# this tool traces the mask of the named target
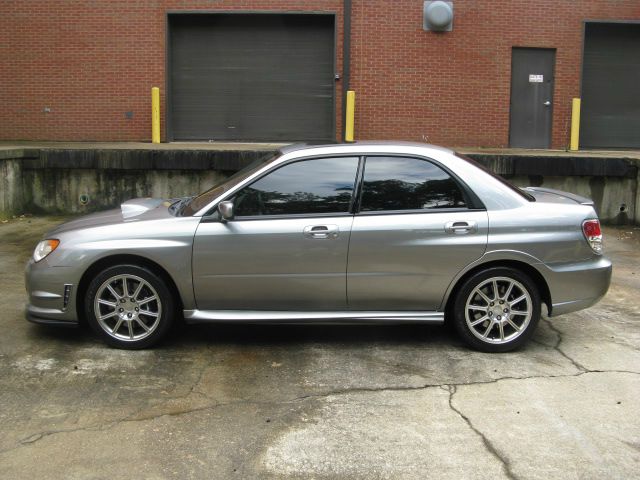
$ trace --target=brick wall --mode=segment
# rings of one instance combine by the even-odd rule
[[[166,15],[168,11],[264,10],[337,12],[336,22],[341,33],[342,19],[342,4],[341,0],[219,1],[87,0],[83,1],[47,0],[39,1],[33,0],[8,2],[4,0],[0,5],[0,139],[100,141],[146,141],[151,139],[151,86],[161,87],[161,133],[165,140],[165,43]],[[337,40],[338,66],[342,60],[342,41],[341,34]],[[124,112],[133,112],[133,118],[127,119]],[[338,114],[340,119],[341,104],[338,100]],[[341,95],[338,84],[336,99]],[[47,113],[43,111],[46,106],[52,110]]]
[[[571,98],[579,95],[580,86],[583,19],[640,19],[640,0],[531,1],[527,0],[454,0],[454,31],[442,34],[422,31],[422,0],[353,0],[351,87],[357,91],[356,137],[360,138],[424,140],[447,145],[504,146],[508,144],[511,48],[515,46],[556,48],[553,136],[553,147],[563,147],[567,142]],[[0,139],[128,141],[150,140],[150,87],[161,86],[164,136],[165,34],[167,11],[220,10],[324,11],[337,13],[337,66],[342,66],[342,0],[225,0],[191,1],[166,0],[4,1],[0,5]],[[340,81],[336,93],[337,130],[342,130]],[[133,112],[133,118],[127,119],[124,112]]]
[[[454,27],[452,32],[436,34],[422,31],[420,22],[422,2],[403,0],[390,7],[390,1],[355,1],[352,57],[353,80],[351,85],[359,94],[357,129],[361,137],[421,140],[426,137],[430,142],[448,145],[483,146],[508,146],[511,51],[513,46],[556,48],[555,84],[552,134],[554,147],[559,148],[567,145],[572,97],[580,96],[580,88],[583,24],[584,19],[640,19],[640,0],[606,1],[494,0],[490,1],[454,0]]]

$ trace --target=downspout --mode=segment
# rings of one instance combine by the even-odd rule
[[[343,7],[343,58],[342,93],[342,115],[343,119],[342,126],[342,139],[344,142],[344,136],[346,121],[346,106],[347,92],[350,88],[350,57],[351,35],[351,18],[352,4],[351,0],[344,0]]]

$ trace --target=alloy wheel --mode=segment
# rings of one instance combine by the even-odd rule
[[[94,313],[100,327],[110,336],[122,341],[138,341],[146,338],[152,334],[159,325],[162,313],[162,305],[159,295],[150,283],[139,276],[128,274],[109,277],[98,289],[94,298]]]
[[[466,323],[471,333],[481,341],[493,344],[505,344],[511,342],[525,332],[532,318],[533,308],[531,295],[523,284],[511,278],[510,277],[493,277],[483,281],[473,289],[467,298],[465,306],[465,317]]]

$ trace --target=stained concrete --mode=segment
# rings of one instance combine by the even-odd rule
[[[521,351],[493,356],[468,350],[447,328],[424,327],[202,326],[179,329],[160,348],[135,353],[105,347],[86,330],[60,330],[31,325],[23,319],[23,265],[41,234],[61,219],[23,218],[0,224],[0,290],[2,294],[0,324],[0,479],[107,479],[294,478],[306,479],[541,478],[633,478],[640,468],[640,315],[639,229],[606,230],[606,248],[615,265],[612,289],[602,302],[589,310],[542,322],[531,343]]]

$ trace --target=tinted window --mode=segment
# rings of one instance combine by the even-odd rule
[[[334,213],[345,213],[349,211],[359,159],[355,158],[332,158],[301,161],[284,166],[267,175],[239,192],[234,199],[235,216]]]
[[[529,201],[531,202],[535,202],[535,197],[534,197],[525,191],[520,188],[515,186],[500,176],[496,174],[490,170],[485,166],[473,159],[465,155],[456,152],[455,155],[471,164],[480,169],[512,190]]]
[[[385,157],[370,157],[366,159],[361,207],[363,211],[428,209],[451,208],[461,208],[466,206],[462,192],[455,180],[447,173],[439,167],[428,161],[411,158]]]
[[[217,197],[221,195],[226,191],[239,183],[251,175],[257,170],[266,164],[275,160],[280,156],[280,152],[274,155],[271,154],[262,158],[258,159],[234,174],[232,176],[217,183],[208,190],[196,196],[187,204],[181,212],[182,216],[190,216],[206,206]]]

